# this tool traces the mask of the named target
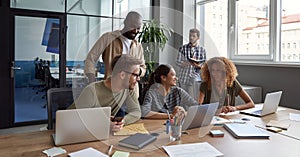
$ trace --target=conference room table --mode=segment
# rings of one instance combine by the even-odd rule
[[[158,139],[153,143],[138,151],[128,149],[124,149],[120,146],[114,144],[113,153],[117,150],[130,152],[130,157],[158,157],[169,156],[160,146],[167,145],[175,145],[207,142],[227,157],[270,157],[300,157],[300,121],[289,121],[289,114],[291,113],[300,114],[300,111],[286,108],[282,108],[275,113],[261,118],[236,113],[232,113],[221,116],[224,118],[233,120],[235,119],[248,118],[247,123],[251,123],[265,131],[265,124],[272,120],[287,121],[291,124],[288,130],[277,133],[266,131],[270,135],[269,139],[236,139],[221,125],[212,125],[200,128],[191,129],[184,133],[179,141],[170,142],[167,134],[164,132],[165,128],[165,120],[154,120],[142,119],[135,123],[143,123],[146,129],[151,133],[159,133]],[[47,156],[41,152],[55,146],[51,135],[55,132],[52,130],[6,135],[0,135],[0,156],[7,157],[30,157]],[[106,154],[110,144],[119,140],[120,136],[115,136],[111,135],[110,140],[98,141],[66,145],[60,146],[68,152],[57,157],[66,157],[70,153],[91,147],[100,151]],[[212,137],[207,132],[212,129],[216,129],[224,132],[224,137]]]

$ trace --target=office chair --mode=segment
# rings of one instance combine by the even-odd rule
[[[44,73],[45,71],[44,77],[45,75],[45,80],[46,90],[50,89],[51,88],[55,88],[59,87],[59,80],[54,78],[55,77],[52,77],[49,66],[49,64],[47,64],[43,67],[44,69]]]
[[[49,90],[51,88],[58,88],[59,86],[59,80],[54,78],[55,77],[52,77],[50,70],[50,61],[48,61],[44,63],[43,66],[44,75],[45,87],[43,90],[47,92],[47,90]],[[42,98],[46,97],[47,95],[45,94]],[[47,105],[42,106],[45,108],[46,106]]]
[[[72,88],[69,88],[63,87],[61,88],[50,88],[47,92],[47,102],[48,120],[48,128],[49,130],[53,129],[55,120],[55,115],[57,110],[62,110],[66,109],[72,104],[74,100]]]
[[[34,79],[30,80],[29,82],[29,86],[32,87],[33,90],[36,90],[36,94],[40,93],[38,92],[44,92],[43,87],[45,87],[44,74],[44,72],[42,68],[42,60],[37,57],[34,61],[35,73]]]

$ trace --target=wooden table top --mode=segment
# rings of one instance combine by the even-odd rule
[[[165,120],[144,120],[146,119],[138,121],[138,123],[144,123],[145,126],[150,133],[156,132],[160,134],[157,141],[139,151],[130,151],[130,157],[154,157],[168,156],[160,146],[165,145],[181,144],[203,142],[207,142],[225,155],[223,156],[234,157],[245,157],[250,156],[263,157],[267,156],[278,157],[282,156],[295,157],[300,157],[300,140],[293,137],[298,137],[300,130],[300,122],[293,122],[291,127],[285,132],[280,133],[267,132],[271,135],[269,139],[236,139],[221,126],[210,126],[188,130],[188,134],[183,134],[180,141],[169,142],[169,136],[163,131],[165,127],[163,124]],[[0,135],[0,157],[19,157],[21,156],[26,157],[45,157],[46,155],[41,151],[54,147],[52,136],[51,136],[54,132],[52,129],[47,131],[42,131],[26,133],[6,135]],[[263,127],[270,119],[277,120],[283,120],[287,118],[288,113],[295,111],[291,110],[282,110],[274,114],[261,118],[238,114],[225,116],[224,118],[234,119],[244,117],[250,118],[250,123]],[[99,141],[75,144],[59,146],[69,152],[58,157],[67,157],[67,154],[76,151],[91,147],[92,147],[104,153],[106,153],[111,141],[111,139],[107,141]],[[206,133],[211,129],[216,129],[221,130],[225,133],[224,137],[212,137]],[[129,151],[118,146],[115,146],[113,152],[117,150],[122,150]],[[114,140],[112,138],[112,142],[118,141],[120,139]],[[286,134],[291,136],[284,135]]]

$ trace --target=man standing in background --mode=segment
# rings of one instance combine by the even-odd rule
[[[89,52],[85,61],[84,73],[88,78],[90,83],[95,81],[95,65],[99,59],[100,55],[102,55],[102,59],[104,63],[105,67],[105,75],[104,79],[108,78],[111,74],[112,71],[111,66],[111,61],[117,56],[124,54],[128,54],[143,61],[140,66],[140,70],[141,76],[144,76],[146,69],[143,51],[142,45],[135,40],[136,37],[143,23],[142,20],[142,16],[138,13],[134,11],[130,11],[127,15],[124,21],[124,27],[122,30],[118,30],[110,32],[104,34],[97,40],[95,44]]]
[[[206,52],[204,48],[200,46],[198,42],[200,38],[200,32],[198,29],[194,28],[189,30],[189,43],[184,45],[179,48],[179,52],[177,58],[177,63],[176,63],[179,67],[179,86],[189,93],[195,100],[198,100],[199,90],[199,86],[201,79],[200,75],[200,71],[202,64],[202,63],[206,61]]]

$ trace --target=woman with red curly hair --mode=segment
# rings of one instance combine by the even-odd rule
[[[251,98],[236,79],[237,75],[238,75],[237,70],[233,62],[228,59],[224,57],[215,57],[208,60],[204,65],[201,70],[202,82],[200,88],[199,100],[197,101],[201,104],[206,104],[215,102],[219,102],[221,107],[223,105],[221,112],[226,113],[238,110],[241,110],[254,107],[253,101]],[[245,103],[237,106],[235,104],[235,97],[240,96]]]

